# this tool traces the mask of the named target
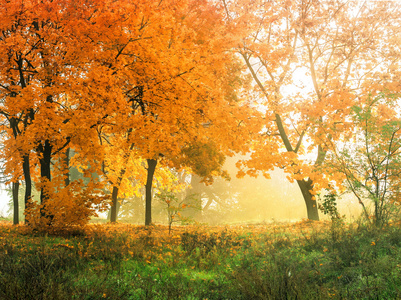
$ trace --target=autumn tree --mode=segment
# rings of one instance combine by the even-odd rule
[[[64,180],[53,180],[51,164],[60,161],[68,144],[83,145],[90,141],[87,137],[99,120],[103,120],[108,113],[102,105],[112,91],[109,86],[101,86],[99,69],[94,70],[94,59],[101,49],[101,42],[98,38],[107,27],[104,13],[93,14],[100,9],[97,2],[75,1],[56,1],[50,2],[24,1],[2,2],[0,12],[2,17],[0,47],[2,51],[0,61],[2,69],[0,76],[2,105],[1,114],[8,120],[10,137],[6,143],[10,158],[7,163],[7,170],[17,175],[18,165],[21,161],[26,187],[25,201],[30,199],[31,181],[31,172],[36,170],[32,168],[31,161],[39,165],[39,173],[36,180],[41,192],[41,215],[54,218],[53,212],[46,212],[50,206],[54,210],[70,206],[59,203],[55,207],[51,204],[53,193],[60,194],[60,185]],[[66,194],[78,195],[76,182]],[[65,177],[62,171],[56,176]],[[75,199],[75,197],[68,197],[65,199]]]
[[[376,84],[393,76],[399,58],[396,54],[396,36],[399,36],[399,5],[393,1],[296,1],[262,1],[234,2],[223,1],[226,9],[227,26],[239,34],[237,48],[255,82],[255,92],[260,95],[260,105],[265,113],[262,121],[265,129],[256,143],[250,160],[243,163],[240,175],[248,174],[255,175],[260,171],[266,175],[275,167],[283,168],[289,175],[289,180],[296,180],[304,198],[309,219],[319,220],[314,193],[329,184],[330,178],[324,171],[326,155],[331,149],[327,147],[329,141],[334,144],[341,139],[343,133],[351,129],[346,121],[356,100],[375,88]]]
[[[137,11],[122,25],[125,30],[109,42],[104,55],[106,64],[121,89],[119,98],[125,98],[113,115],[114,121],[102,126],[104,144],[112,140],[118,140],[122,164],[111,165],[107,162],[105,170],[109,178],[114,177],[113,186],[113,208],[117,201],[118,189],[125,177],[129,177],[126,167],[129,160],[141,159],[146,162],[147,173],[146,182],[146,224],[151,224],[151,192],[154,172],[158,164],[176,168],[191,167],[191,162],[185,159],[188,149],[213,142],[216,146],[216,151],[225,155],[246,149],[248,132],[256,131],[251,124],[252,114],[251,109],[243,100],[236,98],[236,91],[241,88],[241,66],[229,50],[231,46],[225,39],[220,7],[206,1],[186,1],[174,2],[165,1],[148,3],[143,7],[136,7]],[[114,207],[111,220],[115,220],[115,211]],[[210,30],[211,26],[222,30]],[[249,122],[246,133],[244,129]]]

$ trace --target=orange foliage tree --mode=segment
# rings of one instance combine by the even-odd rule
[[[265,113],[262,121],[265,128],[259,139],[255,144],[251,159],[240,164],[242,168],[240,175],[255,175],[260,172],[267,176],[269,171],[276,167],[283,168],[289,175],[289,180],[296,180],[304,198],[309,219],[319,220],[318,211],[314,195],[323,188],[327,187],[336,175],[325,172],[325,160],[328,152],[334,149],[328,146],[340,142],[352,129],[352,124],[348,122],[355,102],[369,93],[382,90],[387,85],[392,85],[399,69],[400,55],[399,43],[400,35],[400,4],[393,1],[317,1],[313,0],[253,1],[230,1],[222,0],[226,10],[227,26],[238,34],[237,51],[246,64],[255,84],[255,93],[260,94],[260,105]]]
[[[120,134],[119,149],[126,149],[121,151],[123,163],[115,168],[109,164],[105,171],[115,178],[113,182],[113,198],[111,220],[116,221],[116,205],[119,186],[127,174],[126,163],[130,159],[141,158],[147,162],[146,195],[146,211],[145,224],[151,224],[151,190],[154,172],[159,161],[165,166],[180,168],[184,166],[195,167],[188,158],[188,149],[192,149],[195,145],[215,144],[216,150],[224,155],[247,150],[247,135],[258,127],[252,119],[253,112],[250,106],[238,97],[242,83],[241,66],[235,57],[229,50],[232,46],[224,31],[221,8],[206,1],[191,1],[174,2],[151,2],[146,5],[147,10],[138,9],[140,13],[133,12],[134,18],[123,25],[130,36],[111,41],[107,48],[110,67],[116,80],[120,80],[121,93],[126,100],[125,105],[118,108],[114,115],[116,121],[111,124],[102,125],[103,139],[106,143],[111,135],[115,139]],[[210,168],[210,173],[201,176],[210,176],[212,171],[217,171],[220,166]]]
[[[17,164],[22,161],[24,177],[26,184],[26,201],[30,200],[31,180],[31,172],[36,178],[36,185],[41,191],[39,209],[32,209],[41,213],[35,219],[44,219],[44,224],[68,225],[67,218],[79,219],[84,222],[95,211],[93,204],[100,203],[101,197],[90,197],[97,189],[96,185],[90,185],[94,190],[85,190],[90,200],[84,200],[75,183],[67,187],[63,197],[61,182],[57,177],[66,175],[56,171],[63,168],[52,167],[52,163],[59,166],[66,146],[90,144],[90,139],[85,138],[98,122],[110,113],[101,105],[110,98],[111,90],[109,86],[101,86],[101,69],[93,70],[97,65],[95,59],[103,48],[98,37],[108,28],[107,17],[101,9],[98,17],[93,14],[99,10],[99,3],[84,1],[55,1],[51,2],[29,1],[2,1],[0,12],[2,18],[0,43],[1,53],[0,63],[2,68],[0,76],[2,100],[0,112],[7,121],[8,126],[7,131],[15,139],[8,139],[5,149],[9,158],[6,165],[7,171],[14,173],[14,179],[19,177]],[[54,205],[56,195],[60,195],[58,205]],[[32,167],[32,163],[39,166],[39,170]],[[68,216],[64,219],[56,218],[61,215]],[[78,214],[77,218],[73,217],[74,211]],[[81,215],[81,209],[87,211]]]
[[[33,203],[28,220],[40,226],[60,227],[84,223],[100,208],[104,207],[106,197],[100,196],[102,187],[92,174],[104,175],[112,189],[114,207],[117,198],[118,190],[127,173],[134,172],[134,159],[142,159],[148,161],[147,202],[146,225],[151,222],[150,210],[152,173],[158,161],[179,168],[186,163],[176,157],[185,156],[190,145],[214,143],[217,151],[225,155],[247,150],[246,134],[259,130],[253,120],[251,107],[237,96],[241,86],[241,67],[231,51],[231,39],[227,39],[222,17],[221,7],[204,0],[158,1],[77,1],[61,0],[48,2],[31,1],[1,1],[0,15],[2,19],[0,43],[0,61],[1,115],[8,123],[5,155],[9,158],[6,171],[14,174],[14,180],[24,177],[27,189],[26,202],[30,199],[31,175],[41,192],[40,204]],[[81,179],[71,182],[67,179],[69,163],[73,164],[92,180],[86,186]],[[67,147],[76,153],[71,160],[66,159]]]

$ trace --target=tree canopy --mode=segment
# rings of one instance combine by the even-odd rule
[[[238,162],[239,176],[263,174],[267,177],[273,168],[283,168],[291,181],[296,181],[304,197],[309,219],[319,219],[315,195],[325,189],[343,189],[347,184],[346,175],[359,166],[345,165],[338,152],[359,130],[372,131],[372,127],[357,122],[359,110],[368,113],[365,99],[376,99],[381,95],[391,95],[392,101],[383,101],[375,108],[390,124],[371,113],[372,118],[384,123],[373,130],[381,136],[364,135],[370,142],[379,141],[388,148],[387,157],[397,155],[399,114],[390,114],[399,98],[400,89],[401,35],[400,4],[393,1],[242,0],[238,1],[181,0],[143,1],[56,0],[52,1],[20,0],[10,1],[0,0],[0,112],[4,133],[2,155],[5,159],[5,171],[15,183],[24,181],[28,220],[32,225],[58,227],[84,223],[98,211],[112,207],[112,218],[115,222],[118,196],[138,193],[139,187],[146,185],[146,224],[150,224],[153,175],[157,167],[169,177],[173,170],[187,169],[209,183],[217,176],[227,177],[222,167],[226,156],[250,153],[250,159]],[[76,167],[87,179],[69,180],[70,166]],[[41,190],[40,202],[32,201],[32,186]],[[361,153],[362,143],[356,143],[353,154]],[[394,177],[387,177],[395,188],[399,186]],[[370,148],[369,157],[372,151],[380,155],[380,149]],[[385,166],[394,165],[385,159]]]

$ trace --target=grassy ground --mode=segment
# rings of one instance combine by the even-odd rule
[[[23,226],[16,227],[4,221],[0,226],[0,299],[187,299],[401,299],[401,229],[399,225],[380,230],[371,229],[363,226],[324,222],[303,222],[292,224],[281,224],[221,227],[194,226],[186,227],[175,227],[170,236],[166,227],[160,226],[145,227],[122,224],[118,225],[92,224],[78,234],[62,237],[31,233]]]

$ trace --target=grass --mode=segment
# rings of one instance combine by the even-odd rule
[[[32,233],[23,226],[15,226],[3,221],[0,225],[0,299],[210,299],[401,299],[401,229],[399,225],[394,225],[381,230],[365,227],[361,225],[323,222],[302,222],[291,224],[252,225],[219,227],[197,226],[175,227],[169,236],[167,226],[152,226],[148,228],[125,224],[110,225],[106,224],[90,224],[84,230],[62,236],[54,236]]]

